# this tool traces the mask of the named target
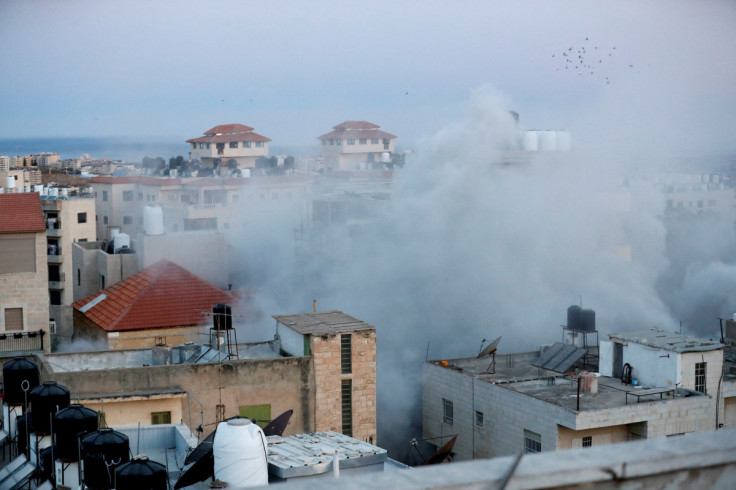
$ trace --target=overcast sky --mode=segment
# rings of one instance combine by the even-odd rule
[[[399,136],[398,146],[409,147],[452,120],[478,87],[489,84],[505,95],[520,114],[523,129],[570,129],[577,136],[597,127],[604,133],[611,119],[621,126],[630,118],[644,130],[660,117],[670,125],[662,134],[678,134],[674,139],[688,148],[730,151],[736,147],[736,1],[428,1],[194,1],[65,1],[3,0],[0,4],[0,137],[113,136],[188,139],[219,123],[245,123],[282,145],[315,145],[315,138],[343,120],[366,119]],[[570,69],[584,46],[586,71]],[[563,63],[563,51],[576,59]]]

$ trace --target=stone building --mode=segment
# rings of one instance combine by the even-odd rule
[[[225,124],[216,126],[206,131],[203,136],[185,141],[191,145],[190,154],[190,159],[199,159],[203,166],[216,169],[221,166],[228,169],[231,161],[235,161],[235,168],[254,168],[257,158],[268,156],[268,144],[271,139],[253,132],[254,128],[240,124]]]
[[[374,327],[339,311],[276,316],[276,333],[271,341],[237,344],[237,356],[206,345],[190,344],[158,346],[152,348],[93,352],[65,353],[38,356],[42,380],[52,379],[69,388],[74,399],[94,409],[104,409],[106,421],[110,426],[161,423],[161,421],[184,422],[194,431],[200,426],[208,433],[216,422],[235,415],[253,417],[266,422],[287,410],[294,410],[286,435],[309,432],[335,430],[364,441],[376,443],[376,340]]]
[[[394,142],[397,136],[380,130],[380,126],[366,121],[346,121],[333,127],[332,131],[317,137],[320,141],[320,150],[324,158],[324,166],[333,170],[361,170],[373,168],[374,164],[380,164],[385,160],[384,154],[389,155],[395,151]]]
[[[600,374],[580,372],[581,364],[569,363],[558,370],[543,362],[545,358],[539,351],[518,354],[496,355],[494,366],[487,357],[425,362],[423,374],[423,416],[425,437],[440,437],[460,433],[454,449],[459,459],[470,459],[584,447],[641,439],[650,439],[711,430],[728,426],[729,414],[723,411],[731,405],[729,399],[736,396],[736,376],[722,372],[724,344],[655,330],[628,334],[613,334],[600,347]],[[563,344],[555,344],[552,359],[575,359]],[[614,374],[615,367],[620,364],[622,374]]]
[[[273,315],[278,322],[277,333],[284,351],[295,356],[311,356],[311,367],[318,382],[315,386],[315,431],[333,430],[372,443],[376,437],[376,336],[374,327],[337,310],[317,313],[305,313],[294,315]]]
[[[6,351],[25,350],[38,350],[42,346],[47,353],[50,348],[49,333],[49,283],[47,273],[47,260],[46,231],[38,193],[21,193],[19,194],[0,194],[0,350]],[[28,339],[29,334],[33,334],[33,340],[29,343],[19,343]]]
[[[201,342],[206,339],[212,322],[208,315],[216,304],[233,302],[233,292],[224,291],[196,276],[173,262],[164,259],[132,276],[83,299],[74,302],[74,340],[84,340],[102,345],[110,349],[127,349],[149,347],[162,344],[176,345],[187,342]]]

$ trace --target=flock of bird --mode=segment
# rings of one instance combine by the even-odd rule
[[[610,60],[616,53],[616,47],[613,46],[609,49],[602,48],[589,41],[587,36],[584,43],[580,47],[571,46],[560,53],[553,53],[552,57],[561,62],[556,68],[557,71],[566,70],[576,73],[580,76],[586,75],[590,76],[595,75],[606,67]],[[610,84],[610,80],[608,76],[603,75],[605,79],[606,84]],[[628,66],[633,69],[633,64]]]

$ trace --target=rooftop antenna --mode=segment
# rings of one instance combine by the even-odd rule
[[[485,372],[488,373],[495,374],[495,355],[499,344],[502,337],[500,336],[487,346],[478,354],[477,358],[481,358],[486,356],[490,356],[492,360]],[[485,342],[485,339],[482,340]]]
[[[720,338],[720,342],[725,345],[725,341],[723,329],[723,323],[724,319],[719,317],[720,329],[720,334],[721,334]]]

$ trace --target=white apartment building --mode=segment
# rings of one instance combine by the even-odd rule
[[[41,202],[46,230],[46,245],[48,270],[49,322],[52,335],[61,343],[71,341],[73,330],[73,312],[72,308],[74,287],[81,279],[75,272],[72,259],[73,243],[78,242],[91,242],[95,240],[95,201],[91,193],[80,193],[76,195],[59,196],[41,195]]]
[[[317,137],[320,141],[320,150],[323,156],[325,168],[336,170],[355,170],[372,169],[374,164],[379,164],[385,160],[384,154],[389,155],[395,151],[394,142],[397,136],[380,130],[380,126],[366,121],[346,121],[333,127],[332,131]]]
[[[612,335],[600,345],[600,373],[575,374],[576,369],[564,366],[565,374],[538,366],[543,358],[540,352],[497,355],[494,369],[488,357],[430,361],[425,363],[423,373],[423,409],[424,437],[437,439],[438,446],[446,442],[446,436],[459,434],[454,450],[457,459],[469,459],[586,447],[638,439],[650,439],[736,426],[736,376],[723,372],[724,344],[660,331]],[[571,347],[555,343],[556,358],[564,358]]]
[[[190,159],[199,159],[205,167],[216,168],[220,166],[228,167],[231,161],[234,161],[237,168],[254,168],[256,160],[269,155],[268,144],[271,139],[253,132],[254,128],[240,124],[225,124],[216,126],[206,131],[203,136],[186,140],[191,146],[189,154]]]

